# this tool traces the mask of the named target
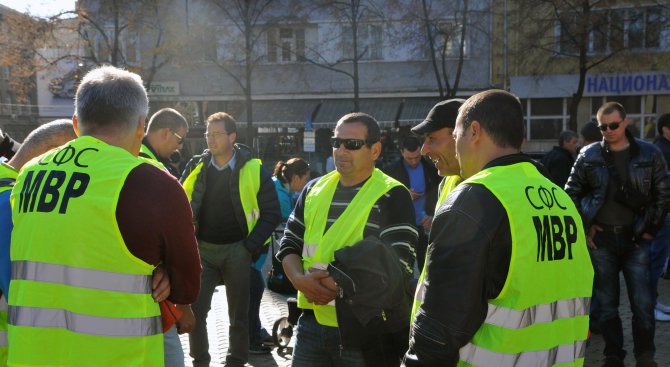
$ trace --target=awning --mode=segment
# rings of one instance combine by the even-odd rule
[[[320,101],[318,100],[273,100],[271,101],[253,101],[252,107],[253,109],[253,125],[257,127],[304,127],[308,117],[311,115]],[[238,126],[246,126],[247,118],[247,114],[245,110],[237,119]]]
[[[371,115],[380,123],[381,127],[389,128],[393,126],[403,99],[363,99],[359,101],[360,111]],[[324,100],[318,112],[314,122],[316,127],[334,127],[338,120],[343,116],[354,110],[354,103],[350,98],[345,100]]]
[[[432,100],[421,99],[419,100],[405,100],[403,107],[402,112],[399,119],[399,126],[413,126],[423,121],[426,117],[431,108],[440,100],[436,99]]]

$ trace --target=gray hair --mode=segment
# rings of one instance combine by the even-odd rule
[[[578,138],[578,135],[574,132],[570,130],[563,130],[559,135],[558,141],[558,145],[561,147],[567,142],[573,138],[573,137]]]
[[[131,72],[111,66],[104,66],[92,70],[85,75],[77,90],[75,101],[75,107],[79,128],[83,134],[100,131],[124,131],[135,127],[139,117],[146,117],[148,113],[148,97],[140,76]]]
[[[24,141],[22,145],[10,162],[13,167],[18,170],[28,161],[35,157],[43,154],[52,149],[60,146],[77,137],[74,130],[72,121],[67,119],[58,119],[45,124],[30,132]]]

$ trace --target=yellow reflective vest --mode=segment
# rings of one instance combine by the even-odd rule
[[[11,246],[12,274],[9,297],[9,366],[82,366],[97,365],[120,366],[164,366],[162,327],[159,306],[152,298],[151,277],[154,267],[131,254],[124,242],[116,221],[116,207],[120,192],[130,171],[143,162],[126,151],[89,136],[83,136],[30,161],[21,171],[12,193],[14,229]]]
[[[488,310],[487,317],[470,342],[459,350],[459,366],[521,367],[526,366],[583,366],[589,319],[588,315],[593,281],[593,270],[587,248],[581,219],[572,201],[563,190],[541,175],[533,164],[525,162],[506,166],[491,167],[478,173],[464,182],[484,185],[502,204],[508,214],[512,239],[512,253],[506,282],[497,298],[488,300]]]
[[[420,276],[418,280],[414,298],[413,307],[412,307],[410,320],[414,320],[417,312],[423,301],[425,294],[426,287],[424,283],[426,275],[427,268],[428,250],[426,253],[426,258],[424,262],[424,267],[421,272]],[[460,176],[456,175],[445,176],[441,183],[438,198],[435,209],[436,214],[441,205],[446,199],[448,195],[462,180]]]
[[[308,272],[310,268],[325,270],[328,263],[334,260],[334,254],[336,250],[353,245],[363,239],[364,229],[373,206],[381,196],[396,186],[402,186],[400,182],[383,173],[375,168],[372,175],[364,184],[351,202],[335,222],[325,231],[329,211],[334,194],[340,179],[339,171],[333,171],[325,175],[315,183],[305,199],[304,217],[305,229],[302,257],[304,271]],[[308,301],[302,292],[298,292],[298,308],[312,309],[318,322],[323,325],[338,327],[334,301],[327,305],[316,305]]]
[[[250,159],[244,164],[240,170],[239,183],[238,181],[240,197],[247,226],[247,235],[252,231],[260,217],[260,211],[257,199],[257,196],[260,189],[260,172],[262,165],[261,159]],[[184,180],[182,184],[189,200],[191,201],[196,181],[202,170],[205,169],[209,161],[204,162],[200,162],[189,174]],[[271,236],[265,241],[265,245],[269,244]],[[204,179],[204,173],[202,179]]]

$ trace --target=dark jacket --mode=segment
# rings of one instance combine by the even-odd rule
[[[666,162],[666,165],[670,164],[670,141],[664,137],[660,136],[655,140],[654,145],[656,146],[660,149],[663,154],[664,158]]]
[[[441,180],[433,163],[424,157],[421,158],[421,163],[423,167],[426,190],[425,194],[426,198],[425,210],[427,215],[433,216],[437,199],[437,190]],[[410,187],[410,182],[409,175],[404,165],[404,159],[401,158],[400,160],[388,166],[383,171],[388,175],[399,181],[408,188]]]
[[[650,204],[646,206],[644,210],[636,214],[633,230],[636,237],[646,232],[653,235],[663,223],[664,215],[670,202],[670,185],[665,161],[660,150],[652,144],[634,138],[630,132],[626,130],[626,136],[630,144],[630,161],[628,167],[628,178],[632,187],[642,194],[650,196]],[[581,215],[586,230],[588,231],[606,198],[610,181],[610,174],[603,154],[611,154],[607,143],[603,141],[590,144],[580,152],[564,190],[570,195]]]
[[[559,146],[556,146],[542,158],[541,163],[545,166],[549,173],[553,182],[560,187],[564,187],[568,179],[575,160],[569,151]]]
[[[280,207],[270,173],[261,166],[260,173],[260,186],[257,196],[257,201],[259,206],[260,216],[254,228],[244,240],[246,248],[253,254],[260,249],[273,232],[281,220]],[[208,165],[212,157],[209,151],[205,150],[202,155],[196,155],[188,162],[180,180],[182,184],[190,174],[202,162],[203,167],[198,174],[193,189],[191,203],[193,214],[193,221],[196,226],[197,233],[199,214],[206,186],[205,177]],[[231,182],[239,183],[241,169],[252,157],[250,151],[246,146],[236,144],[234,148],[236,153],[236,164],[231,176]],[[245,216],[242,206],[238,184],[231,184],[230,191],[233,203],[232,211],[245,232],[248,232]],[[221,210],[230,210],[225,207]]]
[[[366,358],[368,366],[397,366],[407,347],[412,296],[409,291],[407,281],[398,257],[392,248],[372,236],[359,242],[354,245],[337,250],[334,255],[335,260],[329,264],[328,271],[342,290],[336,299],[336,310],[342,347],[360,349],[372,358]],[[393,343],[388,343],[389,338],[383,335],[398,335]]]

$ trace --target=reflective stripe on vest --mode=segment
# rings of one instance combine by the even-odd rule
[[[588,331],[588,314],[593,281],[593,271],[580,216],[572,201],[566,193],[539,173],[536,167],[530,163],[525,162],[488,168],[467,179],[464,183],[482,185],[493,194],[505,209],[509,221],[512,244],[511,256],[507,278],[499,295],[494,299],[489,299],[487,317],[468,344],[461,349],[459,366],[489,366],[518,367],[531,365],[536,366],[583,366],[584,346]]]
[[[487,366],[506,367],[529,366],[550,366],[554,364],[568,364],[573,363],[578,359],[583,359],[585,355],[586,342],[582,339],[572,344],[562,344],[547,350],[531,351],[526,351],[516,354],[499,353],[476,346],[470,343],[460,349],[459,354],[462,361],[474,366]],[[538,361],[552,361],[550,364],[538,363]]]
[[[590,298],[586,297],[577,297],[579,298],[560,300],[552,303],[535,305],[523,310],[517,310],[501,306],[489,304],[486,322],[492,325],[510,329],[518,329],[527,327],[532,325],[551,322],[562,319],[571,318],[578,316],[584,316],[589,314]]]
[[[428,256],[429,251],[426,251],[426,255],[424,263],[424,267],[421,272],[420,276],[418,280],[413,303],[410,320],[413,321],[419,308],[424,301],[426,289],[425,280],[427,270]],[[440,188],[439,197],[435,209],[435,214],[442,203],[443,203],[450,192],[461,182],[461,178],[457,175],[444,177]]]
[[[334,252],[338,249],[353,245],[363,239],[363,233],[371,210],[378,199],[392,188],[402,184],[375,168],[372,175],[363,185],[344,211],[326,231],[327,217],[340,177],[339,172],[334,171],[325,175],[314,184],[305,198],[305,208],[304,212],[305,226],[303,253],[303,268],[306,273],[310,268],[325,269],[328,263],[334,260]],[[298,292],[298,307],[312,309],[319,324],[335,327],[338,325],[333,301],[328,305],[315,305],[307,300],[302,292]]]
[[[8,305],[4,293],[0,298],[0,348],[5,348],[8,346],[7,327],[7,319]],[[6,365],[6,360],[0,360],[0,365]],[[5,356],[6,358],[6,353]]]
[[[82,334],[116,337],[136,337],[156,335],[162,333],[162,321],[160,316],[141,318],[111,318],[79,314],[62,309],[44,308],[20,306],[10,306],[8,322],[13,326],[41,327],[46,328],[60,328]]]
[[[117,273],[99,270],[68,266],[66,265],[45,263],[22,260],[12,262],[12,279],[26,280],[61,284],[78,287],[128,293],[147,294],[152,292],[151,283],[151,276]]]

